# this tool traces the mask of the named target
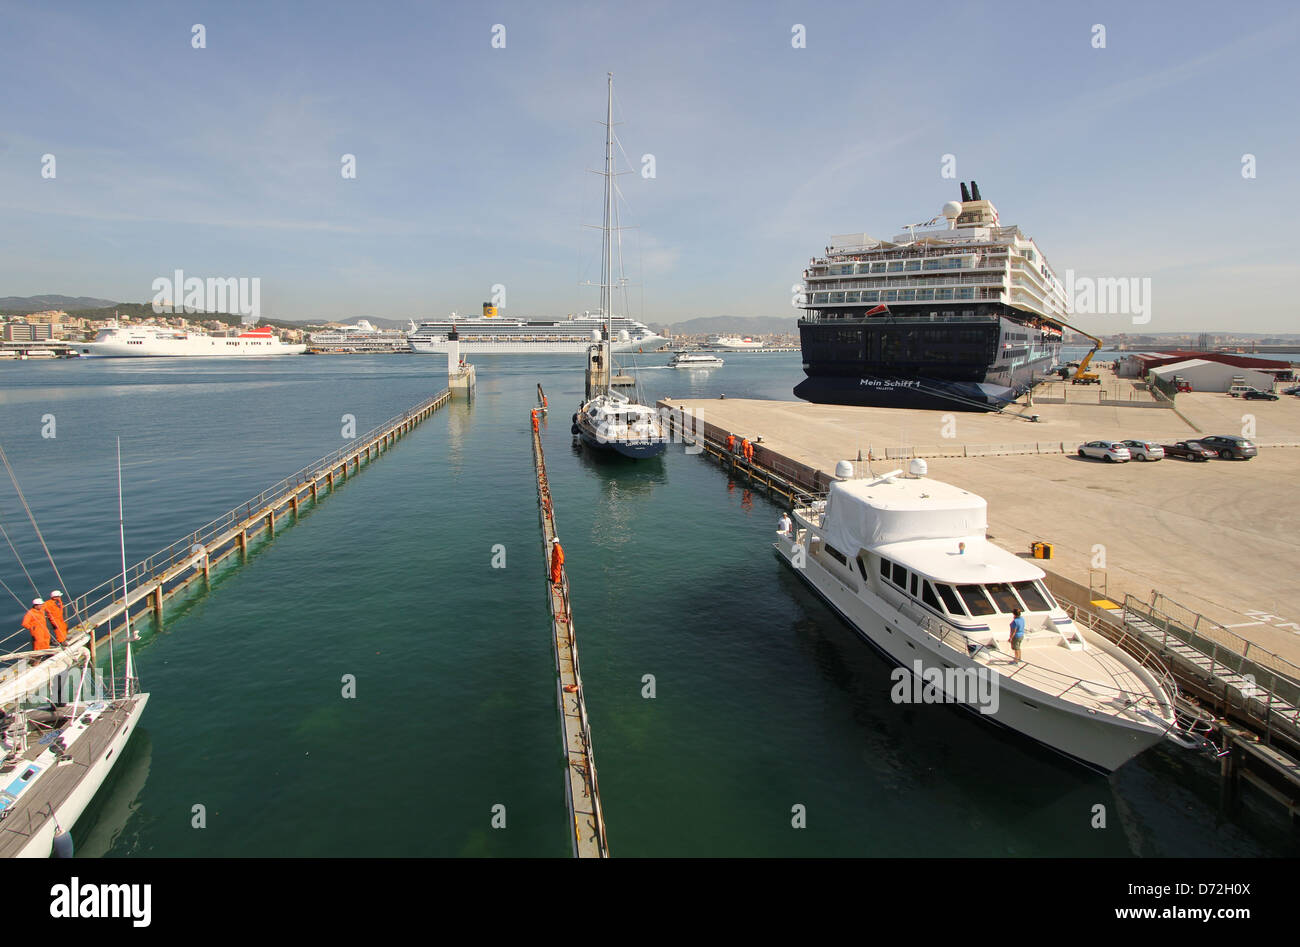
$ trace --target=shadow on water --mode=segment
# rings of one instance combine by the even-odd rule
[[[127,830],[139,807],[139,801],[149,774],[153,752],[152,740],[148,729],[137,729],[128,741],[121,756],[105,782],[73,828],[74,849],[76,857],[94,858],[104,856],[117,845],[119,854],[128,854],[134,849],[127,837]]]

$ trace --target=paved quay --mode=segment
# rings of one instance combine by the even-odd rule
[[[1102,438],[1186,439],[1198,433],[1239,433],[1244,413],[1254,415],[1259,444],[1300,444],[1300,399],[1244,403],[1221,394],[1179,395],[1178,410],[1081,404],[1036,404],[1028,410],[1041,416],[1037,424],[1005,415],[856,407],[740,399],[670,400],[672,407],[688,409],[709,424],[751,439],[787,458],[832,473],[838,460],[875,456],[871,469],[878,474],[906,466],[907,447],[936,449],[927,459],[930,476],[967,488],[989,500],[990,537],[1007,549],[1023,554],[1034,539],[1055,543],[1055,557],[1042,565],[1087,587],[1094,562],[1104,556],[1106,593],[1118,601],[1127,592],[1147,599],[1153,589],[1232,628],[1234,632],[1300,666],[1300,492],[1295,487],[1300,469],[1300,448],[1266,447],[1251,461],[1193,463],[1175,459],[1118,465],[1078,458],[1074,452],[1079,442]]]

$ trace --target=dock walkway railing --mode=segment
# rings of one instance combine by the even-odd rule
[[[552,583],[550,567],[553,541],[556,537],[554,509],[539,430],[535,426],[531,437],[537,483],[543,559],[551,619],[551,630],[556,672],[556,691],[566,758],[566,799],[570,818],[574,855],[580,858],[605,858],[610,855],[595,763],[591,724],[587,712],[566,568],[560,563],[560,582]]]
[[[450,389],[446,388],[290,475],[212,521],[191,532],[126,570],[126,585],[130,592],[128,602],[123,594],[123,577],[119,574],[70,601],[65,607],[70,639],[108,625],[110,642],[115,633],[110,623],[141,601],[154,597],[150,606],[160,618],[164,598],[188,584],[198,574],[207,575],[211,566],[230,553],[246,551],[250,535],[264,530],[273,536],[277,517],[297,513],[300,500],[307,494],[314,502],[322,483],[332,489],[337,476],[346,480],[349,469],[358,470],[363,457],[368,463],[451,398]],[[0,639],[0,651],[18,650],[25,644],[26,632],[18,631]]]

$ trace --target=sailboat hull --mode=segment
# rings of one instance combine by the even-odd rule
[[[600,438],[588,430],[583,425],[579,425],[579,437],[583,444],[592,449],[619,455],[634,459],[644,459],[656,457],[666,452],[667,441],[616,441]]]
[[[42,772],[33,788],[42,797],[21,799],[0,825],[0,854],[12,857],[49,857],[52,852],[54,839],[59,827],[70,830],[88,806],[122,754],[122,750],[134,732],[149,697],[146,692],[129,699],[124,715],[112,720],[102,717],[68,746],[74,762],[65,765],[85,768],[75,785],[53,789],[53,798],[45,798],[51,791],[41,785],[41,781],[64,775],[57,769],[50,773]],[[103,745],[92,731],[97,726],[112,726],[113,730]],[[48,805],[53,807],[55,817],[50,819]],[[87,759],[87,747],[93,750]]]

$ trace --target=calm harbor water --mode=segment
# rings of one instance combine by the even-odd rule
[[[208,856],[472,855],[565,856],[570,852],[528,423],[536,383],[545,386],[553,411],[543,434],[560,535],[566,550],[611,851],[616,855],[1295,855],[1291,839],[1265,811],[1219,821],[1213,764],[1159,747],[1106,780],[949,707],[899,707],[889,701],[889,667],[777,562],[769,547],[780,508],[679,447],[657,462],[611,463],[572,447],[568,421],[581,393],[581,358],[478,356],[479,392],[435,414],[378,461],[176,611],[138,653],[151,705],[124,759],[75,832],[81,855]],[[117,567],[114,436],[121,435],[129,560],[140,559],[341,444],[346,414],[360,433],[440,388],[439,357],[361,356],[248,361],[71,361],[0,364],[0,436],[72,594],[107,579]],[[724,368],[692,373],[664,368],[665,356],[639,357],[646,396],[787,398],[801,374],[797,355],[730,355]],[[44,592],[54,583],[10,490],[0,490],[0,516]],[[18,593],[30,588],[6,548],[0,575]],[[793,805],[807,807],[807,829],[791,828]],[[507,828],[490,827],[495,804],[506,805]],[[506,569],[492,569],[493,545],[506,546]],[[356,675],[356,699],[341,697],[344,675]],[[1105,806],[1107,828],[1091,828],[1094,805]],[[195,805],[206,807],[206,829],[191,827]],[[655,699],[642,697],[645,675],[654,675]],[[56,437],[41,437],[53,414]]]

